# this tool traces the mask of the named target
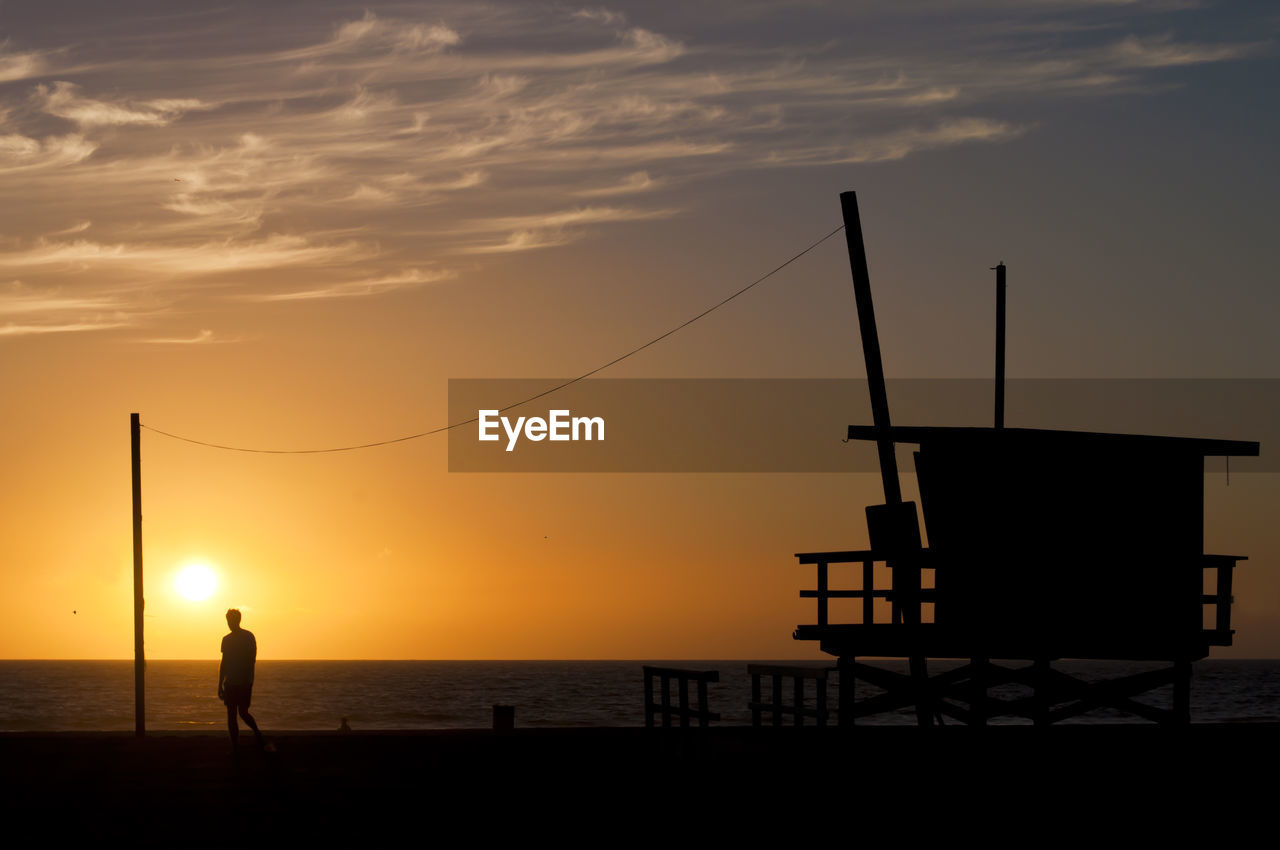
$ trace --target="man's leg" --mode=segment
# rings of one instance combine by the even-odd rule
[[[230,735],[231,743],[233,752],[235,752],[238,744],[238,738],[239,732],[236,717],[236,704],[229,695],[226,700],[228,730]]]
[[[254,732],[257,743],[261,747],[263,744],[263,739],[255,720],[249,712],[247,703],[239,704],[239,716],[245,721],[247,726]],[[233,718],[232,722],[235,722]]]

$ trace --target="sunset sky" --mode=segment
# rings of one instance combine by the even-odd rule
[[[394,438],[446,425],[449,378],[573,378],[667,331],[783,262],[840,224],[839,192],[858,191],[887,374],[893,377],[986,377],[992,372],[992,265],[1009,264],[1009,376],[1029,378],[1280,378],[1277,269],[1280,13],[1273,4],[1122,0],[922,2],[380,3],[4,2],[0,7],[0,385],[4,400],[0,541],[0,657],[125,658],[133,653],[128,414],[159,430],[232,446],[305,450]],[[814,577],[792,553],[866,546],[863,506],[882,500],[877,477],[862,474],[450,474],[444,435],[351,453],[283,456],[219,451],[142,433],[148,657],[215,658],[227,606],[240,606],[265,658],[818,658],[790,635],[814,607],[796,596]],[[836,237],[722,310],[603,373],[607,377],[863,377],[844,239]],[[1237,575],[1234,657],[1280,657],[1280,478],[1206,476],[1206,549],[1250,556]],[[207,565],[219,586],[199,603],[177,593],[173,577],[191,562]]]

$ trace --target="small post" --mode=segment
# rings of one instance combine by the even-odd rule
[[[1033,723],[1037,726],[1050,726],[1050,714],[1052,706],[1052,699],[1050,695],[1050,683],[1051,668],[1048,658],[1039,658],[1034,661],[1032,678],[1034,691],[1033,698]]]
[[[817,606],[817,625],[821,628],[825,628],[828,624],[829,613],[828,594],[828,565],[825,561],[817,564],[817,583],[818,587]]]
[[[988,659],[984,657],[976,657],[971,659],[972,672],[971,683],[972,694],[970,702],[971,719],[971,725],[982,726],[987,726],[989,708],[987,691],[988,687]]]
[[[839,702],[837,708],[837,725],[841,727],[852,727],[854,723],[855,687],[856,689],[855,657],[841,656],[838,659],[839,687]]]
[[[1233,600],[1232,590],[1234,561],[1228,561],[1219,565],[1217,571],[1216,586],[1215,625],[1216,629],[1223,632],[1230,632],[1231,608]]]
[[[139,737],[145,736],[145,668],[144,645],[144,611],[141,494],[140,453],[140,422],[138,413],[132,413],[130,418],[131,446],[132,512],[134,600],[135,700],[135,735]]]
[[[494,732],[499,733],[509,733],[514,730],[515,722],[515,706],[509,705],[501,705],[495,704],[492,708],[492,727]]]
[[[993,268],[996,272],[996,340],[995,363],[995,406],[994,427],[1000,429],[1004,427],[1005,395],[1006,295],[1006,268],[1003,261]]]
[[[909,669],[915,702],[915,710],[918,726],[925,727],[933,725],[934,713],[927,669],[927,658],[923,654],[913,653],[909,659]]]
[[[867,625],[874,624],[874,561],[870,558],[863,560],[862,595],[862,624]],[[895,622],[895,618],[890,621]]]
[[[1190,689],[1191,685],[1192,665],[1190,659],[1180,658],[1175,661],[1174,670],[1174,687],[1172,721],[1175,725],[1188,726],[1191,721]]]

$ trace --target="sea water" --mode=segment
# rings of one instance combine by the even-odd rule
[[[643,664],[719,671],[719,682],[709,685],[709,709],[720,714],[722,724],[749,724],[750,683],[746,661],[281,661],[259,660],[251,710],[264,730],[337,730],[344,717],[352,730],[483,728],[491,725],[493,705],[515,705],[517,727],[636,726],[644,724]],[[0,661],[0,731],[130,730],[134,728],[133,662],[129,661]],[[1192,720],[1198,722],[1280,722],[1280,660],[1205,660],[1193,665]],[[149,661],[146,670],[146,723],[150,730],[217,730],[225,727],[225,709],[216,696],[218,661]],[[1091,662],[1057,663],[1059,669],[1085,679],[1110,678],[1153,667],[1135,662]],[[1132,717],[1101,710],[1072,719],[1078,723],[1141,722]],[[907,709],[862,720],[869,724],[911,724],[915,715]],[[1157,707],[1168,707],[1172,688],[1162,688],[1139,698]],[[828,705],[834,709],[839,699],[838,678],[833,672]],[[992,694],[1015,697],[1021,694],[1016,686]],[[859,682],[859,699],[876,692]],[[903,662],[883,662],[883,666],[905,672]]]

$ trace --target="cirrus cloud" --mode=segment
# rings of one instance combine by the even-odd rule
[[[881,17],[909,25],[919,38],[881,37],[849,25],[859,11],[828,5],[805,12],[822,25],[800,26],[784,8],[722,9],[727,22],[689,9],[669,31],[647,7],[566,9],[511,2],[374,7],[353,16],[345,4],[319,0],[304,20],[256,16],[234,7],[189,22],[179,16],[146,56],[121,49],[145,22],[126,2],[57,29],[59,41],[26,43],[16,31],[0,57],[0,177],[13,220],[0,239],[0,268],[29,287],[9,310],[28,318],[5,335],[93,329],[140,321],[174,305],[323,303],[465,281],[469,271],[502,256],[569,245],[604,227],[688,215],[710,178],[784,168],[894,163],[952,148],[1013,143],[1050,122],[1060,100],[1167,90],[1173,74],[1259,56],[1268,49],[1250,29],[1212,41],[1178,31],[1159,4],[1058,2],[1013,7],[1002,0],[939,13],[935,24],[886,6]],[[999,13],[978,29],[957,25],[987,6]],[[191,342],[190,326],[154,339]]]

